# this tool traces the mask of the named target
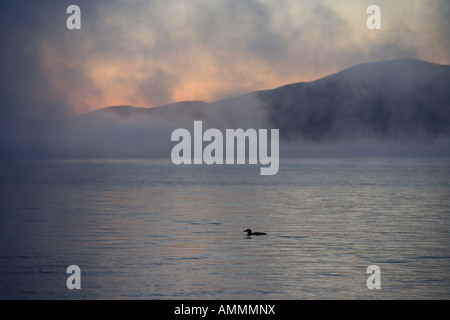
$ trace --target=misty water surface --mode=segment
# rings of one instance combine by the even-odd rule
[[[170,162],[133,160],[125,161],[37,161],[3,162],[0,174],[0,298],[41,299],[60,298],[183,299],[448,299],[450,295],[450,238],[449,229],[450,199],[450,162],[446,160],[370,159],[305,159],[282,161],[278,176],[259,176],[259,166],[174,166]],[[82,290],[71,291],[66,288],[66,268],[73,264],[79,265],[82,273]],[[368,290],[366,268],[373,263],[381,268],[382,290]],[[247,238],[242,231],[246,228],[266,232],[268,236]]]

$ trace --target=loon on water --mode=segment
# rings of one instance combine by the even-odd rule
[[[252,232],[252,230],[251,229],[247,229],[242,232],[247,232],[247,236],[250,236],[255,235],[253,236],[262,235],[266,235],[266,233],[258,232]]]

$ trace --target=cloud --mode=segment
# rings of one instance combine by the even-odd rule
[[[67,18],[66,9],[73,2],[56,0],[33,2],[19,0],[2,4],[0,38],[3,45],[0,54],[2,66],[1,85],[2,113],[13,111],[18,114],[47,118],[61,118],[98,109],[110,105],[130,104],[144,107],[155,106],[182,100],[200,100],[211,101],[254,90],[272,88],[292,82],[310,81],[359,63],[398,58],[415,58],[440,63],[450,64],[450,45],[447,40],[449,5],[447,1],[378,1],[382,11],[382,31],[370,31],[365,27],[366,9],[370,1],[340,1],[256,0],[239,1],[217,0],[121,1],[117,0],[77,1],[82,11],[82,31],[70,31],[64,26]]]

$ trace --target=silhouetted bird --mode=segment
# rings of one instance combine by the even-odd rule
[[[266,233],[258,232],[252,232],[252,230],[251,229],[247,229],[242,232],[247,232],[247,236],[251,236],[266,235]]]

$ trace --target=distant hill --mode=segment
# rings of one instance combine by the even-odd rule
[[[438,65],[415,60],[396,60],[384,62],[363,64],[313,82],[293,84],[272,90],[262,92],[257,95],[268,111],[269,120],[273,127],[280,128],[283,138],[310,140],[316,141],[329,140],[337,141],[349,137],[366,137],[387,140],[397,139],[408,140],[423,137],[431,138],[450,134],[450,66]]]
[[[183,102],[148,109],[129,106],[110,107],[59,122],[37,121],[16,119],[11,128],[3,128],[1,141],[2,155],[26,155],[28,151],[34,155],[54,157],[101,157],[168,156],[171,146],[170,135],[173,130],[180,127],[191,129],[195,120],[203,120],[204,127],[227,128],[279,128],[281,140],[292,146],[305,144],[319,145],[364,139],[380,142],[410,142],[421,141],[432,143],[434,139],[450,137],[450,66],[439,65],[416,60],[393,60],[359,65],[312,82],[291,84],[276,89],[253,92],[240,96],[209,103],[199,101]],[[15,136],[9,131],[22,126],[27,126],[20,136]]]

